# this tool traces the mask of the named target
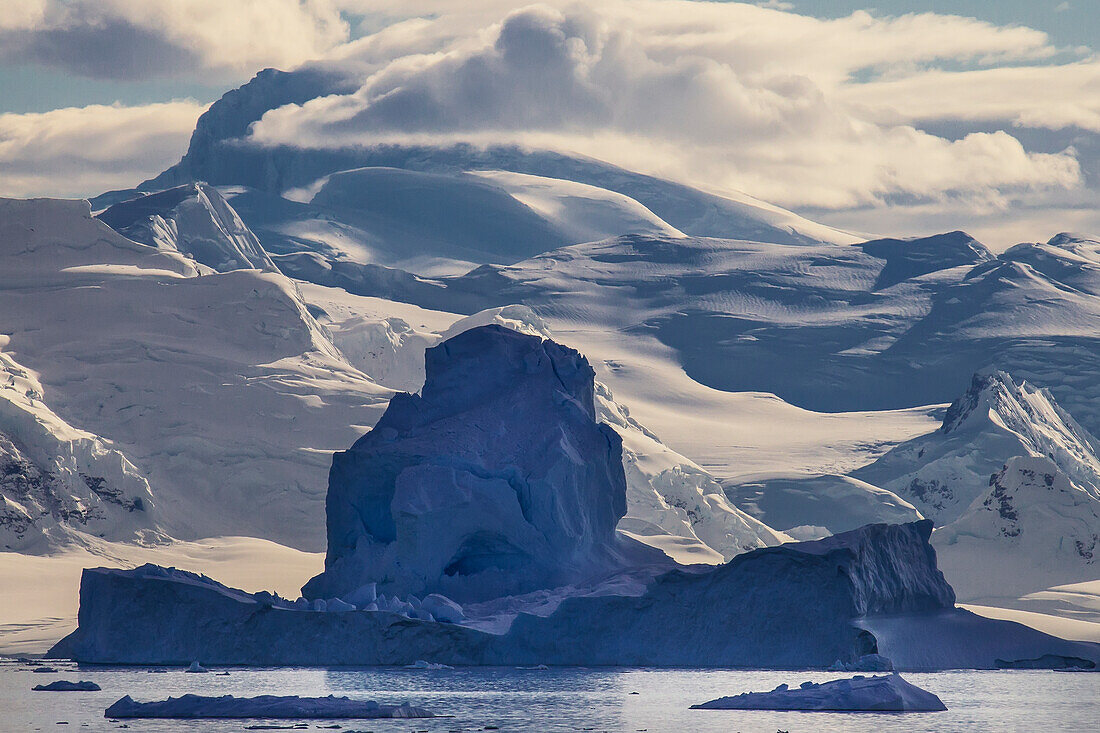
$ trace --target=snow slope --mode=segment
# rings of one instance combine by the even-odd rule
[[[935,533],[934,542],[946,572],[972,597],[1019,596],[1074,582],[1095,581],[1100,574],[1100,497],[1094,487],[1081,486],[1060,470],[1059,465],[1047,457],[1025,456],[1012,457],[989,481],[988,490],[974,501],[964,514]]]
[[[234,534],[253,534],[307,549],[323,546],[321,506],[330,450],[349,444],[358,435],[357,425],[370,424],[391,393],[348,364],[309,313],[293,283],[278,273],[248,270],[216,274],[173,251],[161,250],[125,239],[91,216],[86,202],[40,201],[0,201],[0,309],[5,315],[5,355],[36,378],[41,401],[60,420],[121,452],[152,491],[159,529],[183,539]],[[126,469],[100,469],[90,476],[121,477]],[[48,467],[49,456],[36,461]]]
[[[795,475],[774,477],[761,481],[725,485],[726,492],[731,501],[762,521],[801,539],[812,539],[853,529],[871,523],[905,523],[925,518],[917,508],[890,491],[849,476],[827,475],[804,477]]]

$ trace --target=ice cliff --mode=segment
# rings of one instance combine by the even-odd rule
[[[592,367],[578,352],[555,343],[492,324],[462,333],[426,351],[426,380],[420,394],[397,394],[376,426],[348,450],[334,455],[326,504],[328,547],[325,572],[308,583],[303,592],[309,598],[340,597],[372,581],[384,592],[402,595],[439,592],[461,600],[481,600],[573,583],[613,566],[615,526],[626,510],[621,438],[612,429],[596,421]]]

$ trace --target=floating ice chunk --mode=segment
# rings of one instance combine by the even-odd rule
[[[406,666],[407,669],[434,670],[445,670],[454,669],[451,666],[439,663],[434,663],[423,660],[418,660],[411,664]]]
[[[327,602],[323,599],[316,599],[312,601],[311,607],[310,607],[312,611],[321,612],[325,612],[327,609]]]
[[[895,673],[886,676],[870,677],[856,676],[850,679],[840,679],[822,683],[804,682],[796,691],[783,684],[769,692],[750,692],[731,697],[724,697],[695,706],[691,709],[720,709],[739,710],[750,709],[773,710],[897,712],[942,711],[947,709],[938,697],[907,682],[899,675]]]
[[[377,601],[377,584],[372,582],[362,585],[357,589],[343,596],[343,600],[360,608]]]
[[[66,680],[58,680],[45,685],[37,685],[31,689],[34,691],[100,691],[101,687],[95,683],[90,681],[82,681],[74,682]]]
[[[198,661],[193,661],[189,667],[185,671],[189,673],[206,673],[210,671],[201,665]]]
[[[1096,668],[1096,663],[1084,658],[1054,654],[1046,654],[1036,658],[1011,660],[995,659],[995,666],[999,669],[1015,669],[1064,670],[1071,669],[1092,670]]]
[[[249,698],[240,698],[230,695],[211,697],[189,694],[176,698],[170,697],[166,700],[139,703],[126,695],[106,709],[104,717],[125,719],[134,718],[195,719],[214,718],[239,719],[249,718],[316,719],[424,718],[435,717],[430,711],[406,704],[385,706],[373,701],[354,700],[344,697],[303,698],[296,696],[261,696]]]
[[[460,623],[464,618],[464,614],[461,606],[445,596],[438,594],[430,594],[424,598],[422,605],[422,609],[428,612],[433,616],[435,620],[450,623]]]
[[[338,598],[330,598],[325,601],[325,610],[329,612],[344,611],[352,611],[357,610],[355,605],[352,604]]]
[[[862,672],[874,672],[893,671],[893,665],[890,659],[877,653],[867,654],[862,656],[854,662],[846,663],[839,659],[834,662],[829,668],[829,671]]]

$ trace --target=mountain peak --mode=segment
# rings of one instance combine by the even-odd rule
[[[869,255],[887,261],[873,286],[876,290],[886,288],[908,279],[949,268],[964,265],[972,265],[994,259],[993,254],[981,243],[965,232],[959,230],[936,235],[907,239],[888,238],[868,241],[858,246]]]
[[[216,188],[202,182],[192,182],[116,204],[97,214],[99,219],[127,238],[163,250],[176,251],[219,272],[241,269],[277,270],[257,238]]]
[[[853,476],[890,490],[913,502],[923,514],[941,525],[956,520],[986,488],[988,477],[999,470],[1011,457],[1024,456],[1045,458],[1053,462],[1076,484],[1092,495],[1100,496],[1100,458],[1096,440],[1067,412],[1059,406],[1049,391],[1015,380],[1005,371],[974,374],[970,388],[949,407],[939,430],[900,444],[871,465],[853,472]]]

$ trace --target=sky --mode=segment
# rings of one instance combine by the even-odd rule
[[[1062,230],[1100,233],[1100,56],[1100,0],[787,0],[746,3],[679,0],[548,0],[530,3],[505,0],[26,0],[5,0],[0,5],[0,195],[81,197],[135,184],[179,160],[197,118],[212,101],[266,67],[325,66],[352,78],[359,89],[270,112],[251,129],[251,142],[316,147],[384,141],[510,143],[583,154],[711,190],[744,192],[836,226],[871,234],[916,235],[963,228],[999,251],[1018,241],[1044,240]]]

